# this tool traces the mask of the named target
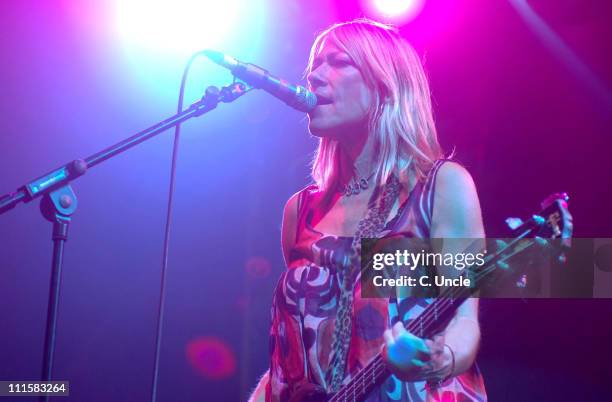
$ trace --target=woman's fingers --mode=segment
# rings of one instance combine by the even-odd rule
[[[411,333],[406,330],[402,322],[396,322],[391,329],[393,340],[396,341],[401,337],[405,336],[409,338],[415,342],[414,346],[415,346],[418,351],[428,353],[429,349],[428,347],[422,339],[415,336]]]
[[[397,325],[390,330],[385,331],[384,336],[387,347],[387,354],[391,362],[404,366],[409,364],[414,359],[425,362],[430,359],[429,347],[424,340],[413,335],[402,327],[397,329]]]
[[[383,351],[383,355],[392,372],[401,379],[405,381],[414,381],[422,379],[434,378],[439,375],[437,373],[445,364],[445,340],[443,335],[437,335],[430,339],[424,339],[417,337],[405,329],[400,321],[384,332],[384,337],[385,343]]]
[[[444,336],[439,335],[435,335],[433,340],[428,339],[424,341],[426,342],[425,343],[429,349],[429,352],[432,356],[437,357],[443,354],[444,352]]]
[[[443,349],[444,348],[445,340],[444,335],[438,334],[439,335],[435,335],[433,339],[434,343],[435,344],[437,348]]]
[[[412,365],[416,367],[420,368],[424,367],[427,363],[423,361],[417,359],[413,359],[411,362]]]
[[[396,340],[400,335],[402,335],[403,333],[407,333],[407,332],[401,321],[398,321],[397,323],[393,325],[392,330],[393,335]]]
[[[384,331],[383,335],[385,342],[388,348],[391,344],[393,344],[395,340],[393,336],[392,331],[389,329],[388,329]]]

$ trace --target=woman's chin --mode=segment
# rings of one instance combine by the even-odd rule
[[[333,138],[337,137],[333,134],[335,133],[334,127],[330,127],[327,125],[323,124],[315,119],[310,119],[308,127],[310,134],[316,137],[323,138]]]
[[[323,128],[317,127],[309,126],[309,131],[312,136],[321,138],[325,138],[336,139],[337,135],[334,135],[334,131],[327,130]]]

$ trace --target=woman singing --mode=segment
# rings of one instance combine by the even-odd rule
[[[280,279],[273,298],[270,337],[270,368],[260,381],[251,400],[287,401],[306,385],[313,384],[331,394],[336,392],[382,351],[385,364],[392,375],[367,395],[367,401],[485,401],[486,397],[482,378],[474,362],[480,338],[477,299],[466,299],[443,331],[432,339],[422,339],[403,328],[433,300],[413,297],[361,298],[358,259],[361,238],[384,238],[391,235],[409,238],[485,238],[478,197],[472,177],[461,165],[445,159],[437,139],[428,83],[418,56],[394,28],[368,20],[356,20],[334,25],[320,34],[312,46],[308,67],[308,83],[320,103],[309,115],[309,132],[320,139],[312,170],[314,183],[288,199],[284,212],[282,230],[282,247],[287,267]],[[462,252],[446,247],[438,252]]]

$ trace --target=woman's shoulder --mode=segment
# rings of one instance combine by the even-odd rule
[[[318,195],[320,191],[319,187],[315,184],[309,184],[295,193],[287,200],[285,208],[288,209],[297,211],[304,202],[310,197]]]
[[[417,174],[414,180],[424,185],[425,190],[430,191],[434,191],[435,187],[439,186],[438,182],[448,183],[465,184],[471,182],[471,175],[465,166],[461,162],[451,157],[446,158],[441,158],[433,161],[428,169],[425,169],[424,174]]]
[[[433,166],[432,170],[436,177],[436,188],[442,191],[454,193],[454,192],[470,188],[474,186],[474,182],[472,177],[468,170],[464,165],[457,161],[452,159],[439,159]]]
[[[413,167],[406,168],[400,171],[398,176],[399,180],[403,185],[408,186],[409,192],[418,184],[422,186],[422,188],[426,193],[433,192],[437,185],[437,181],[441,180],[444,182],[456,180],[464,181],[471,177],[465,166],[456,160],[450,158],[441,158],[433,161],[429,166],[419,171]]]
[[[306,207],[311,204],[312,200],[321,193],[318,186],[314,184],[310,184],[293,194],[287,201],[284,208],[283,219],[286,222],[296,222]]]
[[[469,171],[461,164],[454,161],[448,161],[439,166],[436,176],[433,198],[431,202],[432,212],[432,237],[454,237],[475,238],[484,237],[484,231],[479,200],[475,183]]]
[[[318,191],[318,187],[315,185],[308,185],[291,196],[286,203],[283,213],[282,230],[281,238],[283,254],[288,267],[290,259],[290,252],[295,244],[298,232],[298,222],[306,206],[308,205],[310,196]]]
[[[452,153],[450,156],[438,158],[432,162],[427,177],[440,174],[440,173],[445,174],[449,171],[467,171],[463,163],[456,159]]]

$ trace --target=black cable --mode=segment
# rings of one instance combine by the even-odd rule
[[[175,129],[170,178],[164,237],[161,278],[159,304],[158,308],[157,329],[154,360],[153,375],[151,390],[151,401],[156,402],[159,371],[159,364],[163,323],[165,299],[165,287],[168,258],[172,207],[175,185],[175,177],[180,135],[180,124],[176,124]],[[189,70],[193,62],[198,56],[203,55],[203,50],[193,54],[187,63],[183,72],[179,94],[177,112],[178,113],[182,112],[185,86]]]

